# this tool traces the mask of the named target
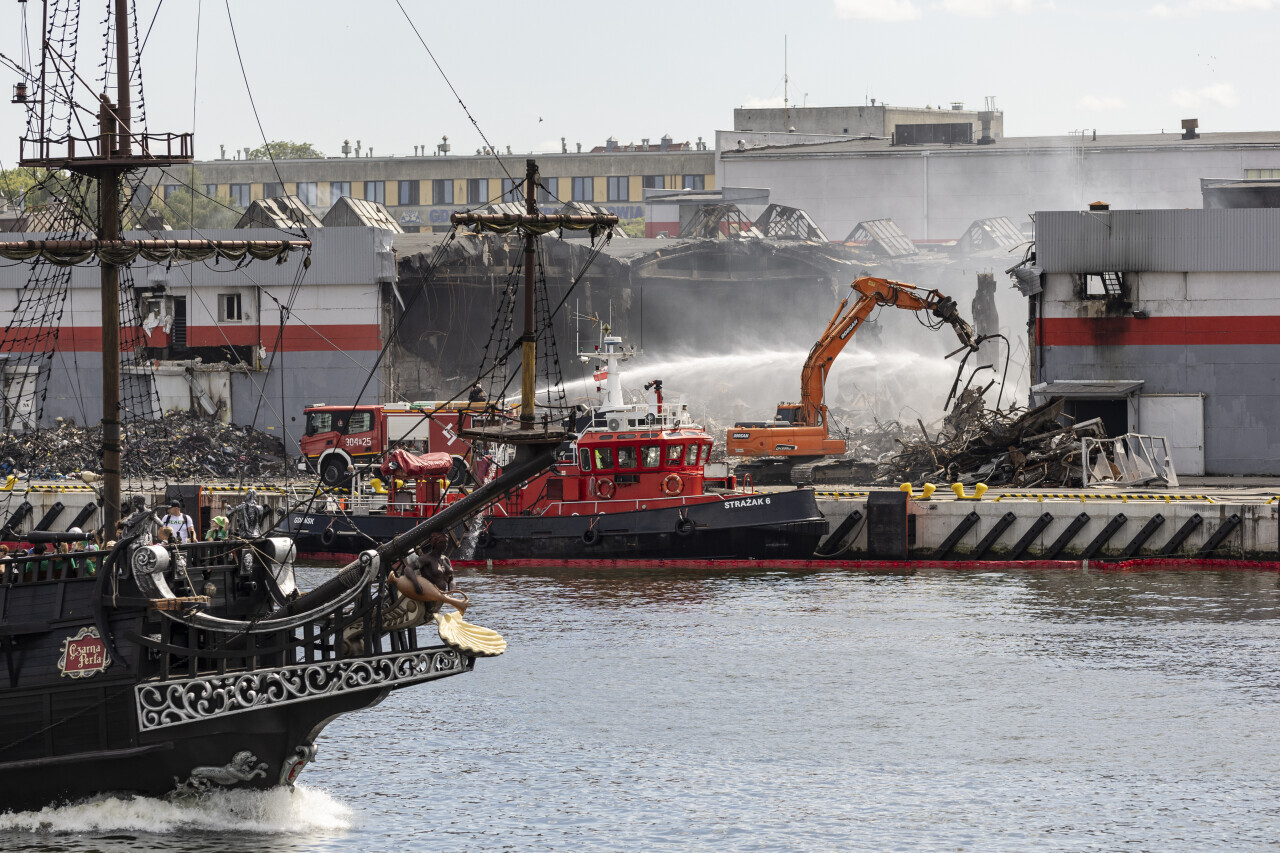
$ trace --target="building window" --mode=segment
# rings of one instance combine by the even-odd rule
[[[607,178],[607,201],[629,201],[629,177],[622,176],[620,177],[611,177]]]
[[[1127,283],[1123,272],[1101,272],[1101,273],[1077,274],[1077,293],[1079,298],[1086,299],[1120,299],[1125,297],[1127,290]]]
[[[560,204],[558,185],[558,178],[539,177],[538,202],[541,204]]]
[[[351,186],[350,182],[331,182],[330,187],[330,205],[335,204],[341,197],[351,197]]]
[[[523,191],[523,181],[518,181],[508,178],[502,178],[502,201],[507,202],[522,201],[524,196]]]
[[[594,180],[590,177],[574,177],[572,180],[572,201],[593,201],[593,188]]]
[[[1245,169],[1245,179],[1280,179],[1280,169]]]
[[[316,182],[299,182],[297,185],[297,196],[303,203],[309,206],[316,206],[318,202],[318,186]]]
[[[385,181],[364,181],[364,199],[368,201],[374,202],[385,205],[386,201],[385,192]]]
[[[210,198],[217,198],[217,184],[204,184],[204,194]]]
[[[243,208],[247,208],[251,202],[251,186],[248,184],[230,184],[229,189],[230,200],[232,204]]]
[[[474,205],[488,201],[488,179],[469,179],[467,182],[467,204]]]
[[[243,319],[242,310],[241,294],[237,293],[218,294],[219,318],[220,321],[238,321]]]
[[[454,203],[454,181],[451,179],[440,180],[442,179],[432,180],[432,205],[450,205]]]
[[[642,180],[642,185],[644,189],[665,189],[664,175],[645,175]]]
[[[398,203],[401,205],[415,205],[419,204],[419,182],[416,180],[402,180],[398,182]]]
[[[163,199],[168,200],[172,194],[179,189],[179,185],[168,184],[162,185]]]
[[[285,195],[283,184],[276,182],[265,182],[263,185],[263,198],[265,199],[281,197]]]
[[[691,190],[705,190],[705,175],[684,175],[682,185],[684,189]]]

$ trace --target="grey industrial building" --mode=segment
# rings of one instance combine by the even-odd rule
[[[841,239],[864,220],[892,219],[916,241],[956,239],[974,220],[1004,216],[1030,232],[1029,214],[1038,210],[1081,209],[1097,199],[1125,209],[1200,208],[1202,178],[1239,180],[1280,175],[1280,132],[1096,135],[1091,132],[1049,137],[1000,137],[991,144],[896,144],[890,139],[854,139],[828,135],[735,131],[717,131],[716,186],[766,188],[772,202],[805,210],[832,239]]]
[[[1280,208],[1235,209],[1050,211],[1036,213],[1036,267],[1042,272],[1038,280],[1023,278],[1032,300],[1033,393],[1039,399],[1056,393],[1068,396],[1068,412],[1079,418],[1102,417],[1112,435],[1124,430],[1168,436],[1179,473],[1219,475],[1280,475]]]

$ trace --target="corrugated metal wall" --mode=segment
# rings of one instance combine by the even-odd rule
[[[1231,272],[1280,270],[1280,209],[1195,209],[1181,210],[1046,211],[1036,213],[1037,264],[1048,273],[1077,273],[1111,271]]]

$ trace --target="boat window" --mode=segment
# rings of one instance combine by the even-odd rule
[[[348,432],[352,434],[366,432],[372,430],[372,412],[365,411],[363,412],[356,412],[351,415]]]
[[[642,467],[647,468],[656,468],[660,466],[661,462],[661,446],[651,445],[641,447],[640,452],[640,458]]]
[[[589,450],[583,447],[579,452],[579,467],[584,471],[590,470],[591,464],[591,455]]]
[[[308,416],[306,434],[310,436],[331,431],[333,429],[332,424],[332,415],[328,412],[311,412]]]
[[[691,443],[687,445],[685,464],[691,466],[696,465],[698,461],[699,449],[699,445],[696,443]]]
[[[702,448],[701,461],[702,465],[708,462],[712,447],[712,444],[704,444]]]
[[[684,453],[684,445],[680,444],[672,444],[667,446],[667,464],[680,464]]]
[[[613,453],[611,448],[596,448],[594,451],[595,470],[608,470],[613,468]]]
[[[636,448],[633,446],[622,446],[617,448],[618,469],[634,469],[636,466]]]

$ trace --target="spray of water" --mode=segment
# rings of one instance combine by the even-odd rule
[[[624,364],[624,388],[637,393],[643,382],[660,377],[668,393],[685,401],[698,419],[720,422],[770,419],[777,402],[798,400],[800,374],[808,349],[768,349],[709,355],[687,354],[652,360],[643,357]],[[832,407],[859,413],[867,422],[874,418],[884,421],[902,417],[905,408],[929,421],[940,417],[958,365],[935,354],[898,350],[871,351],[850,348],[836,360],[826,384],[826,402]],[[566,384],[570,398],[592,397],[597,383],[589,378]]]
[[[75,833],[113,831],[133,831],[160,834],[173,834],[192,830],[303,834],[333,834],[351,829],[351,811],[327,793],[300,785],[293,790],[279,788],[263,791],[230,790],[208,792],[188,800],[173,802],[144,797],[121,798],[109,797],[27,812],[0,814],[0,831],[54,833]]]

